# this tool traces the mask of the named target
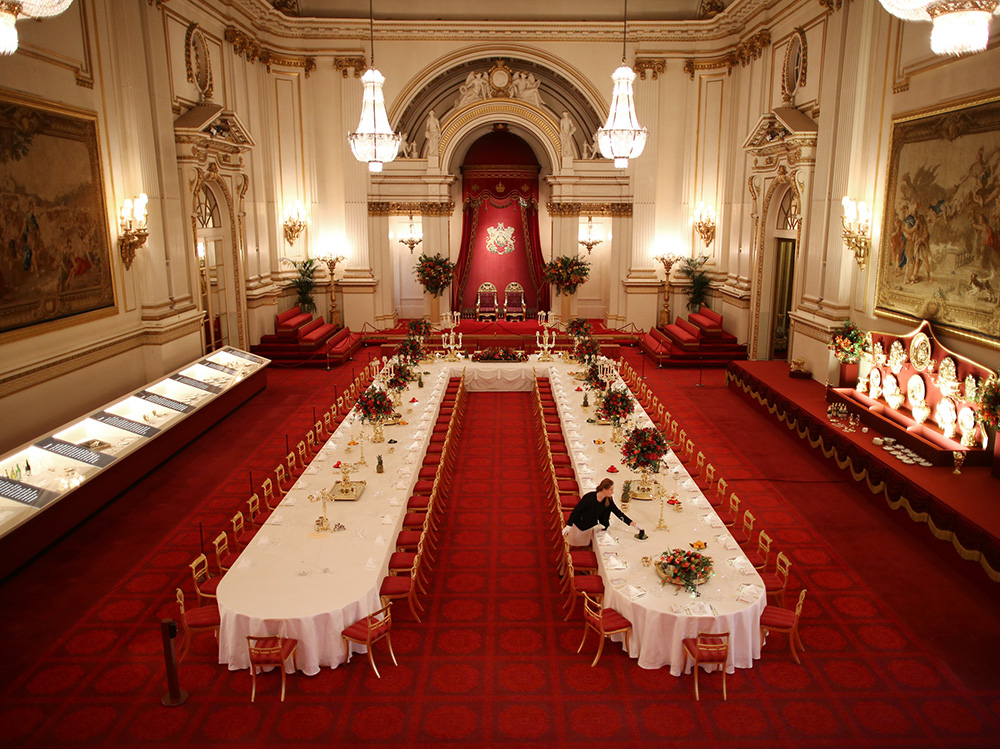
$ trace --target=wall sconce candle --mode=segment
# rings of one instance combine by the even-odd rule
[[[283,222],[284,236],[289,245],[293,246],[295,242],[304,230],[306,226],[307,216],[306,211],[301,202],[297,201],[294,204],[287,206],[284,213]]]
[[[844,213],[842,219],[843,231],[842,235],[847,249],[852,251],[861,271],[865,268],[870,251],[871,241],[870,233],[871,229],[871,215],[865,201],[855,202],[852,198],[845,196],[842,202]]]
[[[146,194],[142,192],[138,197],[125,200],[119,214],[120,233],[119,238],[119,248],[121,257],[126,270],[130,269],[135,257],[137,249],[145,243],[148,237],[147,224],[147,208],[148,198]]]
[[[714,239],[716,230],[716,214],[715,209],[700,202],[693,214],[693,224],[694,228],[700,236],[707,247],[711,244]]]

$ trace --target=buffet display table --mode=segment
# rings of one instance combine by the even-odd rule
[[[532,388],[536,373],[552,379],[582,489],[589,492],[613,462],[620,468],[615,482],[636,477],[623,467],[616,447],[610,444],[610,428],[582,423],[576,382],[569,373],[578,365],[567,362],[540,363],[534,355],[526,364],[437,360],[416,368],[424,373],[425,389],[412,384],[402,393],[404,424],[385,427],[385,437],[399,442],[348,446],[363,431],[351,415],[343,422],[226,575],[217,590],[221,619],[219,641],[220,661],[235,670],[249,667],[245,635],[265,633],[298,639],[298,668],[308,674],[345,662],[341,633],[346,627],[380,608],[378,591],[387,568],[449,378],[464,374],[468,389],[521,390]],[[704,630],[732,632],[730,668],[751,666],[760,651],[759,617],[765,603],[762,582],[754,570],[744,575],[729,562],[745,558],[722,524],[681,467],[678,473],[684,511],[666,513],[671,531],[655,531],[660,504],[633,502],[630,513],[652,538],[641,543],[613,524],[609,548],[628,569],[610,570],[611,558],[601,555],[608,602],[633,622],[632,654],[645,669],[669,665],[673,674],[681,674],[683,659],[680,640]],[[642,568],[641,558],[700,539],[707,542],[717,570],[698,599],[669,585],[662,587],[652,568]],[[322,504],[308,499],[341,480],[338,461],[358,461],[362,446],[367,464],[352,472],[351,481],[364,480],[367,486],[359,500],[327,503],[329,524],[342,524],[346,530],[320,534],[313,529]],[[375,473],[375,454],[383,455],[385,473]],[[608,452],[601,454],[592,439],[605,439]],[[749,585],[757,585],[761,592],[752,596]]]
[[[670,451],[665,458],[666,470],[656,477],[670,495],[676,488],[680,505],[666,505],[662,516],[669,530],[655,530],[661,514],[660,501],[632,500],[627,513],[650,537],[640,542],[632,530],[623,526],[613,515],[608,534],[598,534],[597,555],[606,590],[604,605],[616,609],[631,622],[630,655],[638,659],[639,667],[654,669],[669,666],[672,675],[681,675],[685,661],[682,640],[702,632],[731,632],[728,671],[751,667],[760,656],[760,616],[766,603],[763,581],[676,456]],[[573,366],[553,367],[552,384],[581,490],[589,491],[604,477],[614,478],[616,503],[624,481],[633,480],[633,487],[640,477],[622,464],[620,446],[611,442],[611,427],[588,423],[580,405],[582,394],[575,391],[578,383],[569,373]],[[700,597],[669,584],[663,584],[652,566],[643,566],[643,557],[659,558],[662,552],[678,547],[689,551],[697,540],[708,544],[700,553],[712,557],[715,574],[698,588]],[[634,418],[639,426],[653,426],[637,402]],[[618,472],[607,473],[612,465]]]

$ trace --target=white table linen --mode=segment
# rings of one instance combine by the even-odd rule
[[[686,668],[682,640],[704,632],[730,632],[728,673],[737,668],[749,668],[760,655],[759,619],[766,602],[760,575],[750,566],[746,575],[731,564],[749,561],[676,456],[670,451],[665,458],[667,471],[655,476],[670,494],[675,488],[674,470],[682,511],[676,512],[671,505],[665,505],[664,520],[670,530],[655,531],[660,515],[660,501],[633,500],[627,513],[651,538],[639,542],[634,531],[612,516],[608,534],[596,533],[595,544],[600,572],[605,584],[604,605],[617,610],[631,622],[630,655],[637,658],[639,667],[653,669],[669,666],[673,676],[691,670],[691,661]],[[624,480],[638,481],[640,477],[623,465],[620,446],[611,442],[611,427],[586,423],[593,412],[583,412],[580,406],[583,394],[575,390],[580,383],[568,373],[581,367],[562,364],[553,368],[551,379],[566,439],[582,492],[591,491],[605,476],[615,480],[615,500],[618,505]],[[691,549],[690,543],[701,539],[709,545],[700,552],[712,557],[715,571],[709,582],[699,586],[700,598],[672,585],[662,584],[653,567],[642,567],[642,556],[658,559],[661,553],[674,548]],[[637,401],[634,418],[639,426],[653,425]],[[603,439],[605,451],[601,453],[594,440]],[[612,464],[619,470],[616,474],[606,471]],[[613,638],[623,643],[625,637],[618,635]],[[756,596],[748,587],[757,586]]]

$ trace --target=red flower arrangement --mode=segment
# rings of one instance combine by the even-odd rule
[[[831,335],[831,342],[828,347],[839,361],[843,363],[857,363],[867,350],[867,336],[852,320],[845,319],[842,327],[833,331]]]
[[[543,276],[545,281],[556,287],[557,295],[565,294],[570,295],[576,292],[578,287],[586,281],[590,272],[590,265],[584,260],[577,256],[559,256],[543,266]]]
[[[416,338],[427,338],[431,333],[431,326],[430,322],[422,318],[410,319],[407,326],[408,336]]]
[[[600,347],[597,341],[589,336],[578,340],[574,352],[574,358],[582,364],[588,365],[594,362],[600,354]]]
[[[597,411],[597,418],[609,420],[617,426],[633,412],[635,405],[634,400],[626,389],[609,389]]]
[[[393,414],[393,406],[387,393],[380,388],[369,387],[359,398],[355,406],[362,420],[366,422],[377,422],[385,420]]]
[[[410,363],[414,363],[424,358],[426,355],[425,349],[415,337],[409,336],[404,338],[396,352],[396,356],[402,361]]]
[[[422,253],[417,262],[415,272],[419,283],[424,287],[427,292],[436,297],[442,295],[451,283],[454,275],[455,265],[449,259],[438,254],[431,256]]]
[[[711,558],[694,551],[675,548],[669,551],[663,552],[657,562],[658,571],[664,583],[669,583],[679,586],[696,595],[701,596],[697,586],[707,581],[713,573],[713,562]]]
[[[523,351],[514,349],[509,347],[488,347],[488,348],[477,351],[472,354],[472,360],[475,362],[523,362],[528,360],[527,354]]]
[[[978,406],[978,417],[981,423],[986,426],[996,428],[1000,425],[1000,370],[989,377],[979,388],[974,401]]]
[[[634,471],[655,468],[663,456],[667,451],[668,447],[662,434],[654,427],[643,427],[632,430],[622,447],[622,453],[625,465]]]
[[[567,334],[573,337],[590,337],[592,332],[592,326],[589,320],[585,318],[571,318],[566,324],[566,330]]]
[[[598,368],[596,363],[590,365],[587,375],[584,382],[591,389],[603,392],[608,387],[608,383],[601,378],[599,374]]]
[[[404,364],[399,363],[391,365],[390,376],[385,386],[390,390],[400,392],[406,388],[409,383],[415,379],[412,369]]]

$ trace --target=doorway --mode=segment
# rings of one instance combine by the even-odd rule
[[[768,359],[773,360],[788,360],[795,272],[796,238],[799,218],[794,189],[789,188],[784,193],[776,211],[774,230],[773,295],[771,307],[770,332],[768,347]]]
[[[228,307],[225,264],[226,259],[223,220],[216,197],[208,184],[204,184],[195,196],[196,249],[201,288],[200,301],[201,309],[205,313],[204,330],[205,353],[210,353],[229,344],[228,317]]]

